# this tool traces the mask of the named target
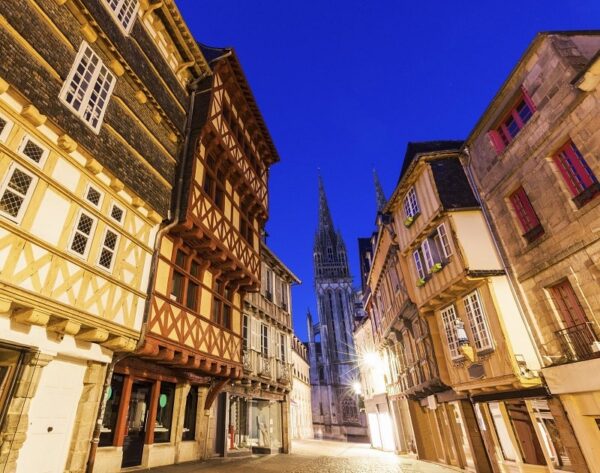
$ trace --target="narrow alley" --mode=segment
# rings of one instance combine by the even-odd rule
[[[155,473],[229,472],[278,473],[368,473],[372,472],[383,473],[441,473],[457,471],[449,468],[373,449],[367,444],[350,443],[331,441],[311,440],[294,441],[292,454],[288,455],[283,454],[232,459],[220,459],[201,462],[193,462],[146,470]]]

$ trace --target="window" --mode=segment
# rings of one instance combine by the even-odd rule
[[[490,402],[488,405],[495,431],[499,441],[504,459],[511,461],[516,461],[516,454],[506,423],[505,423],[499,403],[495,402]]]
[[[249,346],[249,316],[245,314],[243,315],[242,326],[242,346],[244,350],[247,350]]]
[[[509,143],[516,137],[519,132],[529,120],[535,111],[535,106],[525,91],[522,88],[522,92],[519,96],[514,105],[501,121],[497,127],[489,132],[493,145],[498,153],[502,152]]]
[[[232,308],[231,305],[233,297],[233,291],[225,287],[225,283],[220,280],[215,280],[213,288],[212,321],[228,329],[231,329]]]
[[[463,357],[459,349],[458,338],[456,334],[456,322],[458,319],[454,305],[450,305],[441,311],[441,315],[449,351],[452,359],[458,359]]]
[[[49,153],[48,149],[44,147],[32,138],[30,136],[26,135],[21,142],[18,149],[18,153],[22,156],[27,158],[35,163],[41,167]]]
[[[9,404],[12,398],[14,389],[21,371],[21,367],[26,358],[26,352],[15,349],[13,347],[0,345],[0,425],[4,425],[3,424]]]
[[[525,402],[521,400],[515,401],[505,401],[506,410],[515,434],[523,462],[527,464],[540,465],[546,465],[546,461],[532,421]]]
[[[92,238],[96,223],[96,219],[83,211],[80,211],[76,226],[73,232],[69,246],[69,249],[73,252],[83,257],[86,257],[89,251],[89,244]]]
[[[421,252],[421,249],[418,249],[413,252],[413,258],[416,270],[418,275],[420,279],[425,279],[425,272],[423,264],[423,260]]]
[[[80,48],[74,64],[64,84],[60,94],[61,100],[95,132],[99,131],[111,95],[116,82],[116,78],[103,63],[86,42],[84,41]]]
[[[281,291],[281,300],[280,305],[282,309],[287,311],[289,307],[288,294],[288,286],[286,282],[282,279],[281,281],[280,279]]]
[[[191,386],[186,399],[182,436],[182,440],[195,440],[198,397],[198,387],[194,386]]]
[[[113,444],[115,430],[117,425],[118,413],[121,400],[124,380],[124,376],[120,374],[113,374],[110,387],[108,389],[105,396],[105,412],[102,421],[102,427],[99,442],[99,446],[109,446]]]
[[[100,207],[103,195],[101,191],[90,185],[86,190],[85,199],[97,207]]]
[[[11,130],[13,125],[13,122],[4,116],[0,114],[0,142],[6,142],[6,141]]]
[[[528,242],[532,242],[541,236],[544,232],[538,217],[523,187],[519,187],[516,191],[511,194],[509,198],[513,208],[516,214],[523,232],[523,236]]]
[[[139,6],[138,0],[104,0],[104,4],[108,7],[114,18],[126,34],[129,34],[133,26]]]
[[[125,212],[125,211],[122,207],[115,203],[113,203],[111,207],[110,213],[110,217],[115,221],[122,224],[124,220]]]
[[[24,168],[16,163],[12,163],[9,168],[8,172],[0,189],[0,214],[16,222],[21,220],[26,209],[27,204],[34,190],[37,179],[34,175]]]
[[[285,363],[286,361],[286,338],[285,334],[281,333],[279,335],[279,357],[281,361]]]
[[[273,273],[271,269],[270,268],[266,268],[265,275],[265,296],[269,301],[273,301]]]
[[[154,430],[154,443],[162,443],[169,442],[170,440],[172,424],[172,418],[175,393],[175,384],[163,382],[160,383],[160,394],[157,400],[156,413],[156,418]]]
[[[265,324],[261,324],[261,344],[260,342],[261,353],[264,357],[268,357],[269,355],[269,327]]]
[[[396,266],[396,260],[394,259],[391,264],[389,268],[388,274],[389,274],[391,286],[394,292],[398,291],[400,287],[400,283],[398,273]]]
[[[171,281],[171,286],[170,299],[184,305],[192,311],[197,312],[199,304],[201,277],[201,268],[199,263],[194,259],[188,256],[186,252],[181,249],[177,249],[174,257]]]
[[[445,258],[449,258],[453,253],[451,244],[447,233],[445,223],[441,223],[437,228],[437,236],[439,240],[439,245]]]
[[[114,257],[117,250],[118,241],[119,237],[117,233],[113,232],[111,229],[107,228],[104,237],[101,250],[99,256],[98,265],[108,270],[112,270],[114,263]]]
[[[213,156],[209,155],[207,158],[204,176],[203,190],[218,208],[223,211],[224,210],[225,194],[224,190],[225,180],[225,176],[222,171],[217,170],[217,161]]]
[[[600,193],[600,187],[596,177],[580,152],[573,142],[570,141],[562,147],[554,157],[554,160],[563,178],[573,197],[574,201],[579,208]]]
[[[416,193],[414,187],[411,187],[408,191],[406,196],[404,200],[404,210],[406,218],[413,217],[419,214],[420,210],[419,209]]]
[[[422,254],[424,258],[425,266],[427,272],[431,272],[431,267],[432,269],[435,263],[434,252],[431,247],[429,239],[423,241],[421,246]]]
[[[463,300],[472,334],[474,339],[475,348],[479,351],[481,350],[493,348],[491,337],[487,324],[486,318],[478,292],[474,291],[468,295]]]

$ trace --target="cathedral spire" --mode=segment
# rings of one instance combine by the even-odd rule
[[[333,230],[333,223],[329,207],[322,178],[319,174],[318,180],[319,190],[319,218],[318,231],[321,232],[331,230]]]
[[[373,177],[375,189],[376,197],[377,211],[382,212],[387,202],[384,192],[375,169],[373,169]]]

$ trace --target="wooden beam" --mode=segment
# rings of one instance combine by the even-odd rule
[[[208,411],[211,407],[216,397],[223,388],[228,381],[227,377],[218,380],[215,384],[210,386],[205,402],[204,409]]]

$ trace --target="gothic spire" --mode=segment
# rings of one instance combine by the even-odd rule
[[[373,169],[373,177],[375,189],[377,209],[378,212],[382,212],[387,202],[384,192],[375,169]]]
[[[319,233],[325,231],[330,231],[334,229],[331,215],[328,204],[323,182],[322,178],[319,174],[318,180],[319,190],[319,220],[318,229]]]

